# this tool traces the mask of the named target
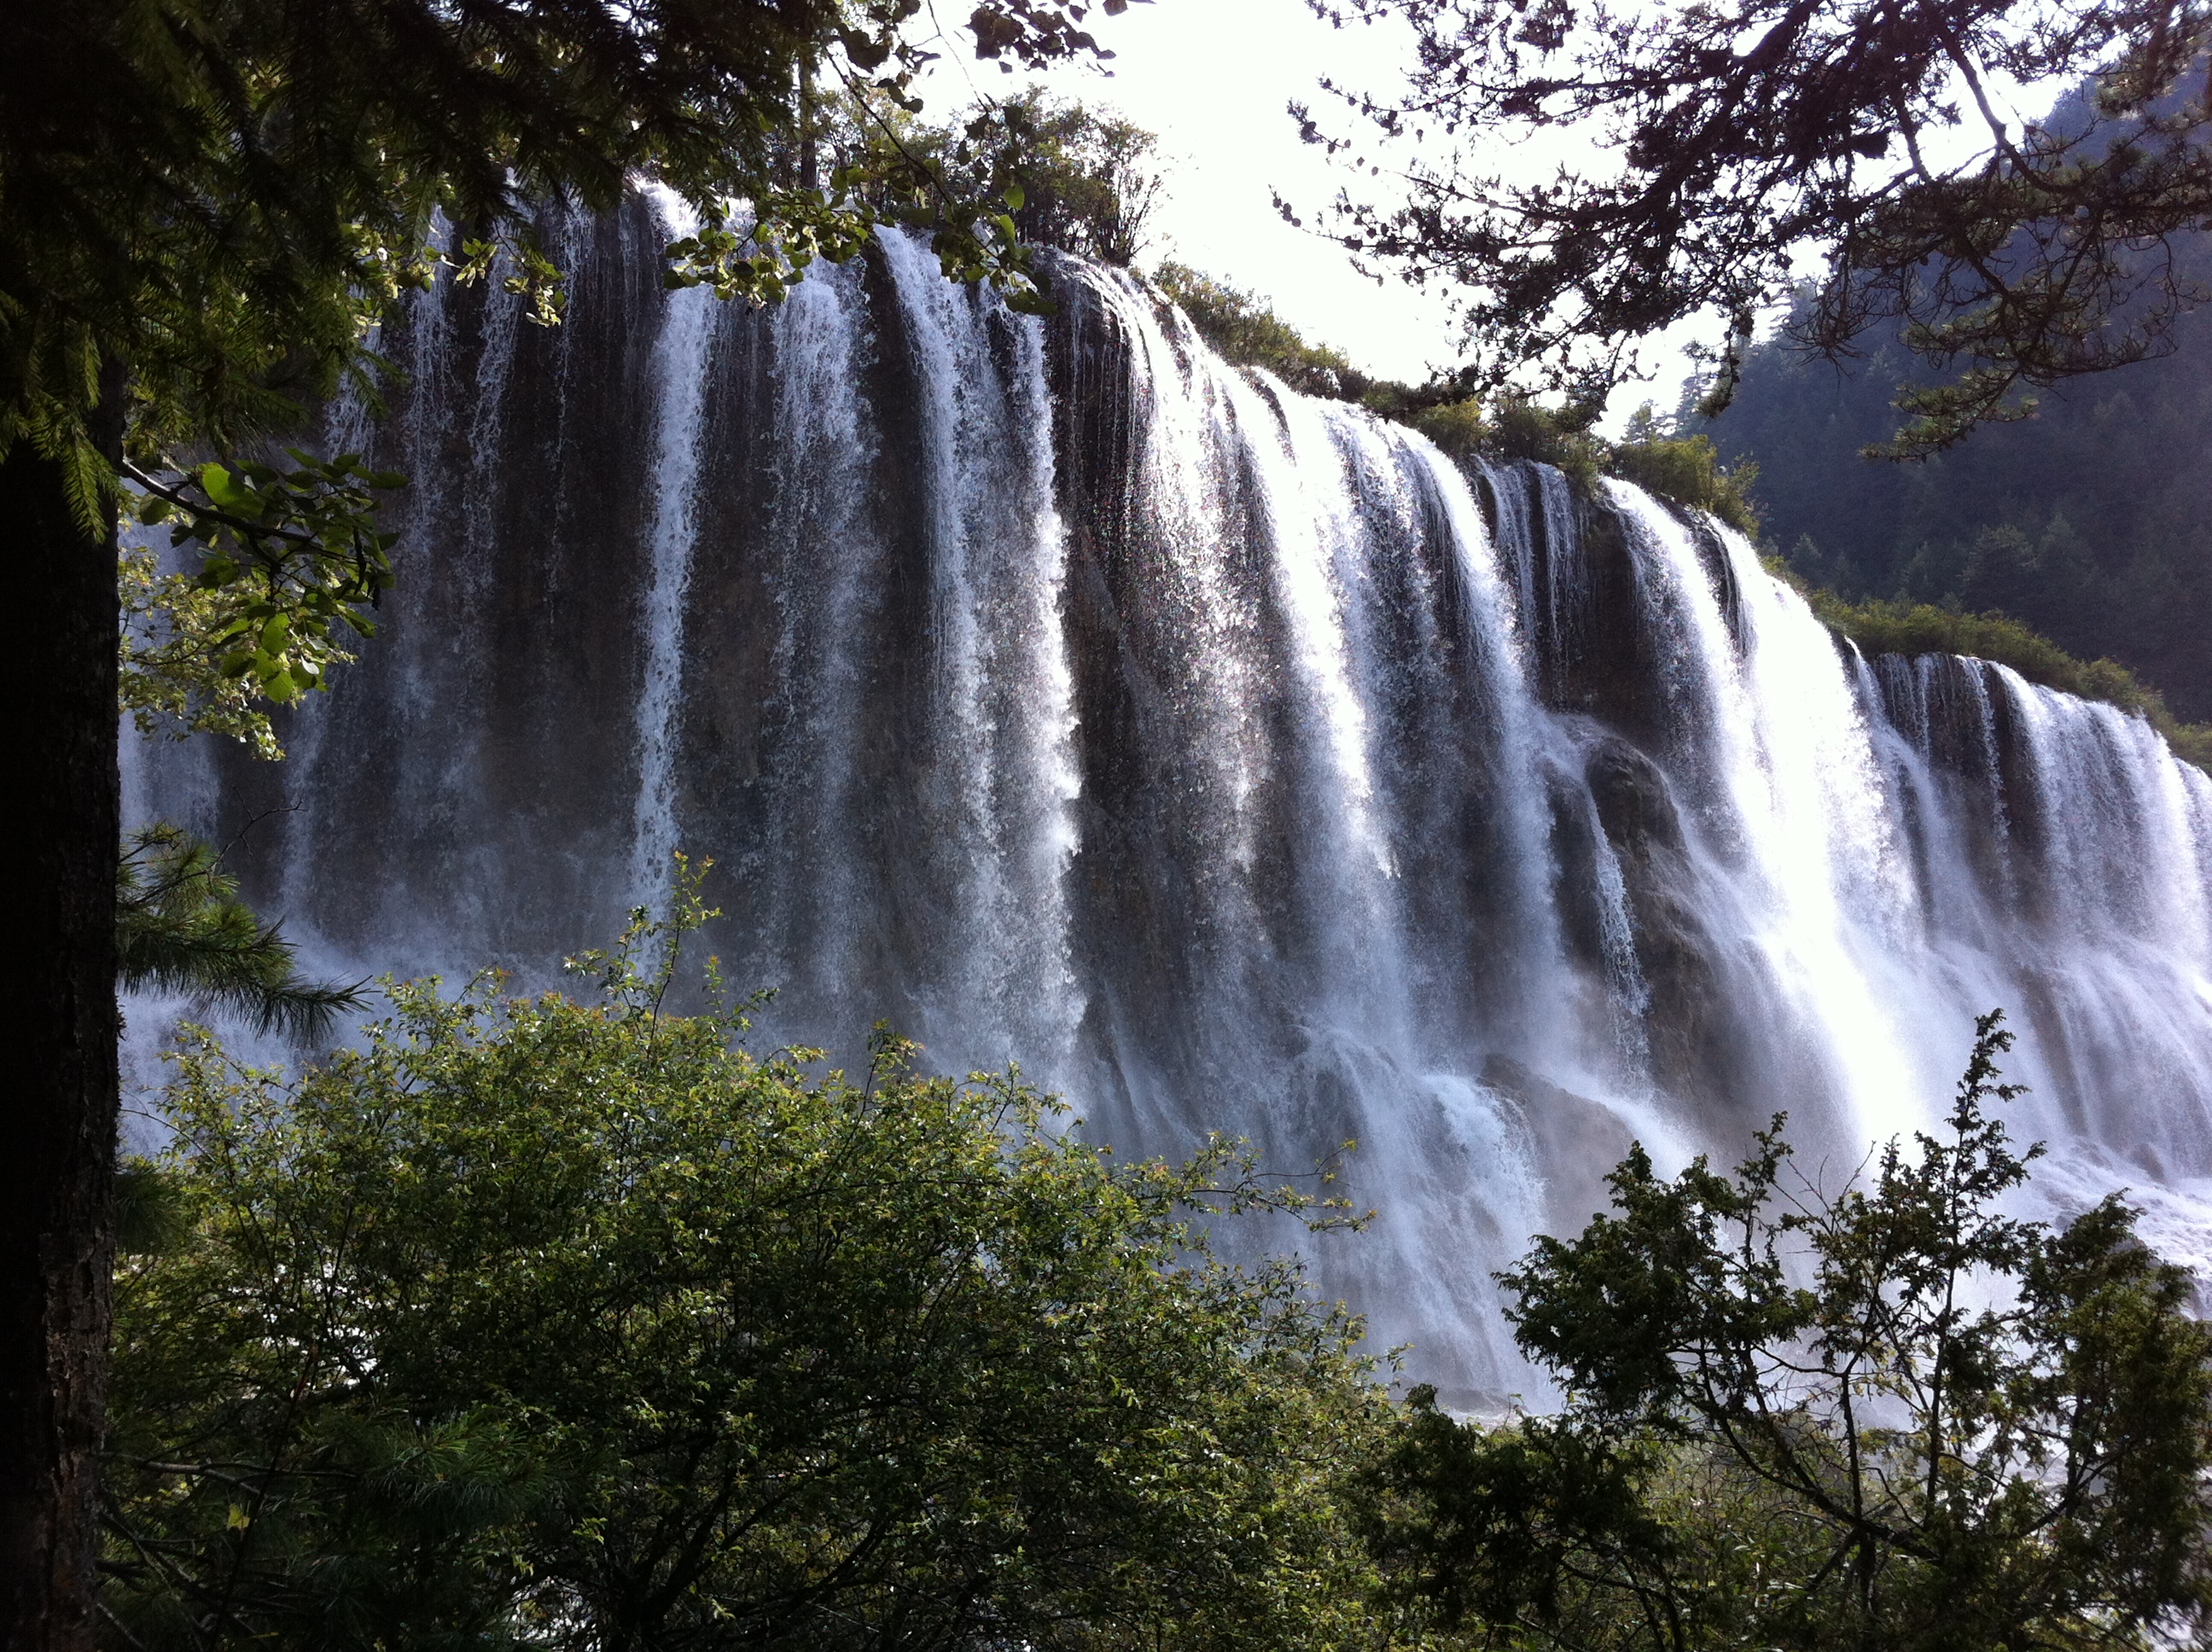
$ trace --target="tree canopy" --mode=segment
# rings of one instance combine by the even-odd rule
[[[1895,451],[1917,455],[1949,446],[1980,421],[2021,416],[2033,390],[2139,360],[2164,348],[2174,319],[2202,295],[2173,266],[2173,249],[2212,217],[2212,108],[2203,78],[2212,17],[2170,0],[1969,0],[1965,3],[1773,0],[1658,9],[1546,0],[1310,0],[1333,21],[1403,18],[1419,43],[1407,91],[1388,98],[1331,86],[1372,130],[1355,142],[1301,106],[1306,137],[1382,162],[1390,140],[1408,140],[1402,203],[1340,202],[1335,232],[1353,250],[1461,288],[1478,384],[1534,372],[1587,403],[1633,369],[1637,340],[1698,315],[1723,318],[1731,340],[1711,403],[1723,405],[1759,310],[1787,294],[1807,258],[1824,258],[1827,271],[1793,325],[1805,345],[1842,357],[1870,325],[1896,321],[1909,348],[1948,380],[1906,389]],[[1500,146],[1555,131],[1595,145],[1603,160],[1532,178],[1499,171]],[[2004,88],[2084,85],[2046,118],[2018,118],[2002,102]]]
[[[1793,1170],[1779,1119],[1732,1176],[1698,1159],[1674,1178],[1660,1176],[1640,1148],[1611,1175],[1614,1208],[1571,1239],[1545,1238],[1504,1279],[1519,1344],[1565,1391],[1561,1413],[1485,1431],[1421,1406],[1377,1479],[1407,1516],[1393,1534],[1401,1577],[1445,1619],[1517,1629],[1540,1644],[1676,1651],[1722,1644],[1801,1649],[2146,1648],[2189,1640],[2212,1614],[2212,1336],[2191,1312],[2192,1281],[2146,1249],[2124,1202],[2109,1198],[2053,1230],[2007,1209],[2041,1150],[2014,1148],[1995,1109],[2017,1095],[1996,1066],[2010,1036],[1986,1017],[1942,1133],[1887,1145],[1850,1186],[1825,1191]]]
[[[1314,1301],[1295,1260],[1224,1260],[1213,1247],[1259,1211],[1350,1225],[1218,1139],[1186,1163],[1124,1161],[1066,1129],[1018,1072],[933,1079],[884,1032],[850,1076],[803,1049],[755,1054],[710,963],[702,1013],[666,1011],[684,936],[705,914],[688,879],[678,919],[574,961],[581,992],[509,999],[500,981],[386,983],[392,1010],[349,1049],[293,1077],[240,1066],[204,1031],[180,1046],[166,1154],[131,1166],[122,1233],[101,1599],[118,1649],[878,1647],[1285,1652],[1326,1649],[1984,1652],[1992,1648],[2146,1651],[2185,1640],[2212,1610],[2212,1334],[2191,1315],[2191,1280],[2146,1249],[2116,1198],[2052,1229],[2008,1211],[2039,1154],[2007,1139],[1998,1018],[1987,1017],[1943,1129],[1883,1148],[1848,1186],[1825,1192],[1794,1172],[1778,1120],[1741,1167],[1659,1175],[1640,1146],[1612,1175],[1615,1208],[1571,1238],[1544,1238],[1504,1279],[1520,1345],[1565,1395],[1553,1415],[1455,1418],[1424,1388],[1393,1406],[1343,1309]]]
[[[613,953],[580,958],[581,999],[503,999],[491,978],[450,997],[433,981],[390,987],[394,1011],[361,1044],[293,1080],[237,1066],[204,1035],[185,1048],[169,1104],[178,1137],[159,1169],[166,1214],[120,1268],[105,1600],[119,1644],[143,1649],[421,1647],[1291,1648],[1369,1643],[1370,1564],[1344,1521],[1352,1469],[1389,1423],[1345,1312],[1313,1301],[1294,1263],[1218,1261],[1209,1236],[1254,1208],[1338,1214],[1266,1181],[1226,1142],[1184,1163],[1123,1162],[1053,1122],[1053,1106],[1015,1074],[927,1079],[887,1036],[849,1078],[805,1051],[746,1052],[742,1005],[679,1017],[660,1009],[677,962],[666,932],[638,926]]]

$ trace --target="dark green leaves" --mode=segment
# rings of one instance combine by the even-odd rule
[[[172,826],[155,824],[129,835],[118,869],[117,913],[118,986],[126,990],[149,988],[182,994],[203,1005],[222,1005],[264,1032],[281,1030],[301,1039],[327,1036],[338,1013],[363,1005],[360,988],[308,981],[298,974],[294,950],[276,926],[264,924],[237,897],[235,880],[225,872],[213,848]]]
[[[1734,1180],[1712,1172],[1702,1157],[1671,1181],[1657,1177],[1640,1145],[1608,1177],[1617,1215],[1600,1216],[1573,1242],[1543,1237],[1521,1267],[1500,1277],[1519,1300],[1507,1311],[1524,1352],[1559,1373],[1571,1392],[1604,1415],[1625,1420],[1665,1421],[1696,1401],[1688,1388],[1703,1382],[1730,1385],[1754,1380],[1745,1355],[1770,1339],[1788,1339],[1807,1324],[1811,1301],[1788,1285],[1769,1206],[1787,1151],[1778,1118]]]
[[[620,947],[576,959],[588,1000],[502,1001],[492,979],[453,999],[430,983],[391,986],[395,1011],[351,1051],[291,1082],[237,1068],[208,1040],[188,1047],[168,1105],[179,1144],[159,1168],[190,1213],[189,1236],[133,1257],[119,1278],[107,1606],[146,1644],[332,1649],[523,1643],[544,1648],[1315,1647],[1372,1643],[1365,1553],[1347,1532],[1340,1494],[1384,1421],[1345,1316],[1311,1301],[1292,1263],[1231,1268],[1207,1254],[1208,1236],[1237,1209],[1292,1205],[1219,1141],[1188,1163],[1125,1163],[1053,1127],[1048,1102],[1012,1074],[954,1082],[916,1074],[908,1044],[879,1036],[849,1079],[807,1052],[744,1053],[742,1006],[681,1018],[661,1009],[682,929],[703,917],[690,874],[677,931],[639,924]]]
[[[1514,1624],[1525,1616],[1546,1625],[1557,1625],[1577,1572],[1599,1551],[1623,1559],[1655,1562],[1667,1552],[1667,1534],[1644,1505],[1645,1487],[1661,1458],[1648,1444],[1630,1443],[1573,1419],[1526,1418],[1495,1430],[1456,1420],[1435,1407],[1433,1390],[1419,1387],[1410,1394],[1401,1431],[1381,1463],[1364,1478],[1372,1497],[1367,1534],[1386,1570],[1441,1628]]]
[[[2040,1150],[2015,1151],[1991,1108],[2018,1096],[1996,1069],[2011,1036],[1985,1016],[1942,1131],[1886,1147],[1868,1176],[1828,1192],[1793,1174],[1778,1121],[1732,1177],[1698,1163],[1661,1179],[1640,1149],[1612,1175],[1614,1208],[1571,1241],[1545,1239],[1505,1282],[1520,1345],[1567,1389],[1563,1417],[1486,1434],[1413,1418],[1394,1483],[1413,1511],[1412,1576],[1449,1609],[1559,1634],[1562,1644],[1880,1647],[1887,1652],[2027,1646],[2142,1645],[2205,1621],[2212,1605],[2212,1334],[2189,1315],[2189,1279],[2143,1249],[2126,1206],[2110,1199],[2054,1232],[2008,1211]]]

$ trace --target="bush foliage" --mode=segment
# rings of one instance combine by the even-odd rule
[[[187,1037],[167,1102],[174,1146],[125,1176],[103,1570],[107,1644],[136,1651],[816,1648],[1189,1652],[1885,1648],[1900,1652],[2154,1647],[2203,1622],[2211,1600],[2212,1334],[2189,1315],[2190,1279],[2147,1251],[2117,1200],[2054,1231],[2003,1213],[2039,1150],[2014,1152],[1994,1113],[2004,1035],[1989,1017],[1943,1135],[1889,1145],[1869,1177],[1830,1193],[1790,1173],[1779,1120],[1733,1177],[1698,1163],[1668,1181],[1638,1147],[1612,1176],[1615,1209],[1568,1241],[1544,1237],[1504,1283],[1519,1344],[1567,1396],[1559,1413],[1480,1422],[1441,1412],[1425,1388],[1395,1406],[1355,1348],[1358,1322],[1311,1297],[1295,1260],[1231,1266],[1212,1252],[1214,1231],[1261,1211],[1350,1225],[1217,1139],[1188,1163],[1122,1163],[1066,1131],[1016,1071],[956,1081],[917,1073],[911,1048],[879,1032],[861,1074],[823,1071],[814,1051],[750,1054],[710,964],[703,1014],[665,1012],[684,934],[703,916],[691,881],[678,919],[575,961],[597,993],[507,999],[492,976],[450,998],[434,981],[387,985],[393,1013],[297,1079],[238,1066],[203,1031]]]
[[[1301,393],[1358,402],[1379,382],[1356,369],[1344,352],[1331,346],[1310,343],[1259,295],[1226,284],[1186,265],[1170,261],[1161,265],[1152,278],[1159,291],[1181,308],[1200,336],[1223,358],[1237,365],[1263,369]]]
[[[1429,1608],[1435,1624],[1495,1645],[1674,1652],[1714,1647],[1939,1652],[2197,1644],[2212,1610],[2207,1470],[2212,1470],[2212,1333],[2191,1315],[2189,1276],[2154,1258],[2135,1235],[2135,1213],[2114,1197],[2055,1229],[2018,1219],[2006,1209],[2039,1151],[2014,1149],[1995,1109],[2017,1095],[1996,1066],[2010,1036],[1987,1016],[1943,1129],[1887,1146],[1844,1186],[1824,1187],[1795,1169],[1778,1117],[1733,1175],[1698,1159],[1675,1178],[1660,1177],[1640,1147],[1611,1175],[1613,1208],[1571,1241],[1547,1238],[1504,1279],[1519,1345],[1565,1393],[1562,1412],[1490,1429],[1444,1417],[1422,1392],[1374,1480],[1397,1521],[1375,1527],[1397,1588]]]
[[[1829,627],[1869,654],[1942,653],[1971,656],[2007,665],[2033,683],[2109,704],[2147,720],[2163,735],[2178,756],[2201,767],[2212,767],[2212,726],[2185,723],[2172,714],[2160,693],[2140,681],[2129,669],[2110,659],[2080,660],[2023,623],[2000,613],[1966,613],[1925,604],[1874,598],[1852,604],[1826,590],[1811,589],[1807,593],[1815,612]]]
[[[1246,1211],[1304,1206],[1218,1141],[1187,1163],[1121,1163],[1054,1125],[1052,1105],[1012,1072],[960,1083],[915,1074],[908,1046],[880,1037],[865,1073],[823,1072],[810,1052],[746,1053],[738,1013],[663,1014],[667,974],[641,975],[636,951],[673,938],[641,928],[614,955],[584,961],[604,977],[597,1001],[502,999],[488,980],[451,999],[429,982],[391,987],[393,1014],[298,1080],[237,1066],[204,1034],[181,1054],[159,1244],[118,1270],[106,1605],[123,1643],[144,1649],[474,1647],[1334,1646],[1364,1636],[1371,1568],[1341,1519],[1340,1489],[1388,1419],[1343,1312],[1312,1302],[1291,1262],[1234,1268],[1211,1257],[1208,1231]]]
[[[1443,386],[1415,386],[1363,374],[1337,348],[1310,343],[1258,295],[1226,285],[1180,264],[1168,263],[1153,277],[1160,291],[1182,310],[1201,337],[1227,361],[1267,371],[1299,392],[1358,403],[1378,415],[1412,426],[1455,458],[1536,461],[1552,465],[1588,485],[1601,474],[1616,475],[1674,503],[1709,512],[1748,535],[1757,536],[1759,521],[1747,494],[1757,466],[1724,467],[1711,440],[1703,434],[1668,437],[1646,416],[1622,443],[1609,442],[1572,417],[1524,397],[1503,397],[1489,406]]]

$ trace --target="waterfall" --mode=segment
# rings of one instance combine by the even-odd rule
[[[706,287],[672,292],[664,306],[653,355],[653,457],[647,507],[649,562],[644,593],[645,662],[637,714],[638,780],[629,884],[637,904],[661,908],[667,902],[678,832],[674,813],[676,742],[685,667],[685,622],[696,545],[702,531],[696,495],[705,437],[703,413],[709,352],[721,308]],[[696,215],[664,186],[655,186],[653,202],[663,235],[671,241],[697,230]]]
[[[1632,1138],[1667,1165],[1736,1151],[1780,1109],[1808,1166],[1856,1164],[1871,1141],[1940,1118],[1978,1012],[2002,1005],[2020,1032],[2021,1136],[2053,1144],[2038,1184],[2053,1210],[2134,1187],[2159,1242],[2185,1260],[2212,1253],[2212,784],[2140,720],[1952,657],[1867,658],[1833,638],[1738,535],[1613,483],[1589,491],[1541,465],[1458,465],[1413,432],[1222,363],[1176,311],[1127,275],[1055,261],[1056,314],[1041,321],[943,280],[927,246],[900,234],[760,313],[660,288],[654,260],[672,209],[644,197],[611,220],[551,215],[574,294],[566,326],[519,325],[519,301],[484,286],[422,295],[385,343],[411,370],[374,457],[414,478],[388,623],[328,695],[283,720],[290,762],[261,766],[207,743],[131,744],[131,809],[229,839],[248,890],[330,971],[513,969],[530,987],[665,890],[673,851],[714,859],[709,942],[734,982],[778,988],[757,1036],[853,1059],[881,1017],[952,1073],[1018,1060],[1119,1152],[1181,1152],[1221,1128],[1287,1174],[1335,1160],[1371,1231],[1311,1242],[1317,1278],[1464,1404],[1533,1389],[1503,1330],[1491,1277],[1540,1231],[1579,1227]]]

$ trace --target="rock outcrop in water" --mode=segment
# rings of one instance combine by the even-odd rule
[[[556,225],[575,277],[569,325],[526,328],[501,295],[441,290],[386,343],[412,377],[375,449],[412,477],[402,581],[384,635],[287,733],[292,759],[269,768],[205,744],[132,748],[135,807],[227,837],[265,810],[236,856],[252,896],[334,969],[454,970],[499,961],[533,983],[664,891],[673,848],[716,859],[714,945],[733,978],[781,988],[763,1036],[854,1054],[870,1023],[887,1017],[955,1072],[1020,1059],[1122,1151],[1176,1151],[1210,1127],[1249,1134],[1271,1164],[1301,1169],[1352,1137],[1351,1193],[1382,1212],[1373,1233],[1316,1246],[1319,1271],[1449,1390],[1520,1388],[1488,1279],[1537,1229],[1580,1222],[1632,1135],[1666,1158],[1732,1149],[1783,1108],[1808,1166],[1854,1164],[1869,1139],[1936,1117],[1981,1009],[2004,1005],[2023,1033],[2017,1074],[2037,1086],[2020,1129],[2057,1144],[2045,1186],[2063,1200],[2133,1183],[2167,1248],[2193,1254],[2212,1155],[2212,786],[2139,723],[1973,661],[1856,658],[1739,540],[1616,483],[1589,498],[1541,466],[1463,472],[1413,433],[1231,370],[1126,276],[1062,265],[1057,317],[1027,320],[940,279],[925,247],[898,237],[763,313],[658,288],[656,209],[642,201],[616,222]]]

